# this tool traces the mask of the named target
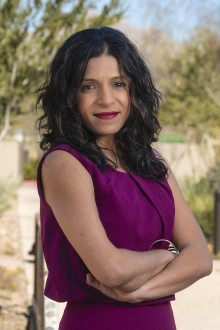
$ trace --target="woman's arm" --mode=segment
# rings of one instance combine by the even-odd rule
[[[110,289],[102,286],[102,284],[97,282],[94,278],[88,276],[88,283],[104,293],[115,299],[123,301],[133,302],[133,303],[142,301],[151,300],[164,297],[175,293],[184,289],[203,277],[209,275],[212,271],[212,261],[205,239],[199,226],[188,206],[185,201],[178,185],[172,173],[171,173],[168,180],[174,196],[175,204],[175,219],[173,237],[174,243],[181,252],[179,256],[177,257],[170,263],[158,274],[149,280],[137,290],[130,285],[130,293],[128,293],[127,287],[128,283],[124,285]]]
[[[109,240],[100,220],[95,200],[93,183],[90,175],[80,162],[71,155],[64,151],[58,150],[50,153],[46,158],[42,167],[42,179],[46,201],[50,206],[61,228],[69,241],[96,279],[106,285],[116,287],[128,283],[132,282],[132,289],[140,288],[147,280],[157,274],[173,260],[174,256],[170,252],[163,250],[158,250],[143,252],[138,252],[121,249],[117,249]]]
[[[212,272],[212,261],[210,253],[208,249],[206,241],[197,222],[185,201],[183,196],[172,172],[169,177],[168,181],[172,190],[175,202],[175,219],[173,237],[174,243],[180,251],[180,255],[161,272],[157,275],[148,281],[142,289],[143,299],[148,300],[164,297],[182,290],[189,286],[201,278],[208,275]]]

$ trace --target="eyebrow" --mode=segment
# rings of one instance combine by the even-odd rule
[[[117,76],[110,78],[110,80],[125,79],[126,79],[126,76],[120,75],[122,76]],[[98,82],[98,80],[91,78],[85,78],[87,79],[83,79],[83,81],[89,81]]]

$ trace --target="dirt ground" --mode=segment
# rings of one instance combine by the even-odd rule
[[[21,252],[20,231],[18,219],[17,204],[15,200],[12,207],[3,214],[0,218],[0,330],[26,330],[28,303],[26,285],[27,285],[24,272],[24,262],[22,259]]]

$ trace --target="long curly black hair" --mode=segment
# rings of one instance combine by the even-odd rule
[[[116,149],[125,162],[130,171],[138,175],[155,180],[165,178],[168,172],[168,168],[163,159],[153,151],[151,144],[157,141],[161,129],[158,118],[158,113],[161,96],[160,92],[154,86],[151,74],[135,45],[120,31],[109,27],[102,27],[83,30],[73,34],[61,46],[54,57],[48,69],[45,83],[38,90],[37,109],[43,109],[43,113],[37,121],[37,127],[41,136],[40,148],[45,151],[56,145],[63,143],[69,144],[96,164],[100,171],[104,172],[107,165],[117,167],[103,152],[101,147],[96,144],[96,136],[85,127],[77,110],[81,85],[88,61],[92,58],[105,54],[113,56],[118,62],[120,67],[129,79],[129,83],[131,102],[131,111],[127,120],[116,136]]]

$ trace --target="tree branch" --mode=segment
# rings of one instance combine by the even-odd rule
[[[5,114],[4,119],[4,125],[2,130],[0,134],[0,142],[4,139],[9,129],[10,125],[10,116],[11,112],[13,95],[15,79],[16,79],[17,69],[18,62],[19,61],[15,60],[12,69],[12,71],[10,85],[10,91],[8,99],[6,106]]]
[[[208,95],[216,105],[220,108],[220,100],[217,98],[216,98],[215,94],[211,91],[209,87],[203,85],[204,90],[205,90]]]

